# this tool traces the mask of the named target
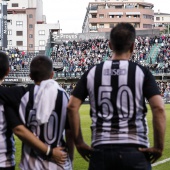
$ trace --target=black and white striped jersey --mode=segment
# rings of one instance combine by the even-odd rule
[[[8,126],[7,123],[5,116],[4,109],[3,105],[0,105],[0,168],[5,168],[15,166],[15,146],[14,146],[15,144],[12,131]]]
[[[6,113],[4,110],[4,104],[8,103],[10,106],[13,102],[15,106],[16,109],[18,105],[18,103],[20,100],[19,96],[21,96],[21,92],[23,94],[25,90],[25,88],[10,88],[10,92],[9,93],[9,88],[7,88],[0,86],[0,169],[1,167],[5,168],[15,166],[15,143],[13,135],[11,128],[11,124],[9,124],[6,118]],[[12,95],[10,94],[14,93],[17,95]],[[11,116],[10,119],[12,119]]]
[[[56,105],[49,119],[48,123],[43,124],[38,126],[38,122],[36,120],[36,110],[33,109],[34,102],[34,98],[37,93],[38,89],[39,91],[39,86],[36,85],[33,90],[28,91],[22,98],[21,101],[19,109],[19,113],[22,121],[26,126],[29,129],[43,142],[49,145],[53,148],[57,146],[65,146],[65,143],[63,133],[66,126],[67,108],[68,100],[68,96],[67,94],[62,88],[58,89],[58,94],[56,100]],[[42,156],[38,155],[33,149],[26,145],[23,145],[22,154],[22,158],[20,164],[20,168],[23,170],[29,170],[33,169],[36,170],[46,170],[44,169],[52,170],[56,170],[60,169],[69,170],[71,169],[71,162],[67,161],[68,164],[64,165],[65,167],[62,168],[58,166],[54,163],[47,160],[44,160]]]
[[[149,144],[147,134],[148,133],[146,117],[147,110],[145,102],[145,98],[149,99],[151,97],[155,95],[160,94],[153,76],[152,75],[147,68],[144,67],[130,61],[124,60],[113,60],[111,61],[106,61],[100,64],[95,66],[84,74],[73,91],[72,95],[78,98],[83,101],[89,94],[90,102],[90,113],[92,121],[91,127],[92,133],[92,146],[103,144],[133,144],[142,145],[148,147]]]
[[[20,122],[17,116],[11,112],[7,113],[7,118],[12,128],[22,123],[29,129],[33,132],[33,134],[43,142],[48,145],[49,145],[53,148],[59,146],[65,147],[64,130],[70,127],[69,126],[67,116],[67,106],[69,98],[67,93],[61,88],[57,89],[58,91],[56,99],[56,103],[55,108],[52,113],[49,119],[48,123],[43,124],[39,126],[36,120],[36,111],[37,110],[33,109],[35,96],[39,90],[39,86],[35,85],[36,86],[32,85],[27,88],[17,87],[19,88],[12,88],[7,90],[8,94],[0,95],[0,99],[6,103],[10,102],[14,104],[14,100],[19,103],[14,106],[19,112]],[[66,162],[62,167],[57,165],[57,164],[50,161],[45,157],[36,152],[35,150],[28,146],[23,143],[22,150],[22,155],[20,163],[20,168],[23,170],[72,170],[71,162],[69,158]],[[19,95],[18,99],[15,97]],[[3,90],[6,91],[6,89]]]

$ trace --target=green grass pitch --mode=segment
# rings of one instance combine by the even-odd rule
[[[81,118],[81,123],[83,134],[84,139],[86,142],[86,143],[90,144],[91,140],[90,124],[91,124],[89,113],[89,105],[82,105],[80,112]],[[170,158],[170,126],[169,128],[170,122],[170,104],[166,104],[168,105],[165,105],[166,109],[167,121],[166,135],[165,140],[165,147],[163,155],[159,161],[158,159],[158,162]],[[88,168],[88,163],[83,159],[81,157],[75,149],[74,164],[74,170],[87,170]],[[151,147],[153,142],[152,123],[152,116],[150,108],[148,106],[148,117],[147,115],[149,130],[149,136]],[[19,170],[18,165],[20,159],[21,147],[21,143],[17,137],[16,138],[16,160],[17,164],[16,166],[16,170]],[[152,170],[169,170],[170,168],[170,161],[165,162],[153,167]]]

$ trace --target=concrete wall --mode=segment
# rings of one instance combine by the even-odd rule
[[[75,40],[78,41],[92,39],[109,39],[110,35],[110,32],[95,32],[93,33],[80,33],[76,34],[72,33],[68,34],[62,34],[55,36],[53,36],[51,44],[52,43],[58,43],[66,41],[71,41]],[[154,36],[158,36],[160,32],[159,29],[152,29],[148,30],[136,30],[136,35],[139,36],[148,36],[152,37]]]

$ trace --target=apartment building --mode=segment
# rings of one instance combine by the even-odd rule
[[[34,51],[38,52],[41,51],[45,51],[45,48],[46,44],[51,32],[59,32],[60,30],[60,26],[59,22],[58,22],[54,24],[47,24],[45,15],[43,15],[43,0],[11,0],[7,1],[3,0],[0,0],[0,4],[8,3],[7,4],[7,32],[8,30],[7,39],[8,45],[7,47],[8,49],[17,47],[19,50],[30,51],[28,52]]]
[[[161,31],[167,29],[168,31],[168,35],[170,31],[169,32],[170,26],[170,14],[168,13],[164,13],[160,12],[160,10],[157,11],[159,12],[155,12],[154,15],[154,26],[155,28],[159,28]]]
[[[154,13],[153,9],[154,5],[151,3],[144,2],[144,0],[95,0],[95,2],[90,2],[88,5],[87,10],[83,24],[82,28],[82,32],[84,33],[91,32],[109,32],[117,23],[122,22],[128,22],[132,24],[136,29],[137,30],[143,30],[152,29],[152,27],[154,23]]]

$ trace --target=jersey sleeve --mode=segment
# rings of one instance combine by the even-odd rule
[[[87,76],[88,72],[85,72],[81,78],[78,82],[72,93],[73,96],[81,100],[82,101],[86,100],[85,99],[88,95],[87,86],[86,88],[87,82]]]
[[[159,90],[156,82],[154,77],[148,69],[145,77],[143,89],[144,91],[144,96],[148,99],[155,95],[160,95],[160,91]]]
[[[4,104],[15,105],[19,103],[23,94],[25,93],[26,89],[24,87],[20,86],[21,87],[10,87],[12,88],[4,87],[0,87],[0,100],[1,104]]]
[[[18,111],[17,111],[11,107],[9,106],[5,106],[5,115],[7,123],[9,128],[12,129],[19,125],[23,125],[23,124],[20,118]]]

